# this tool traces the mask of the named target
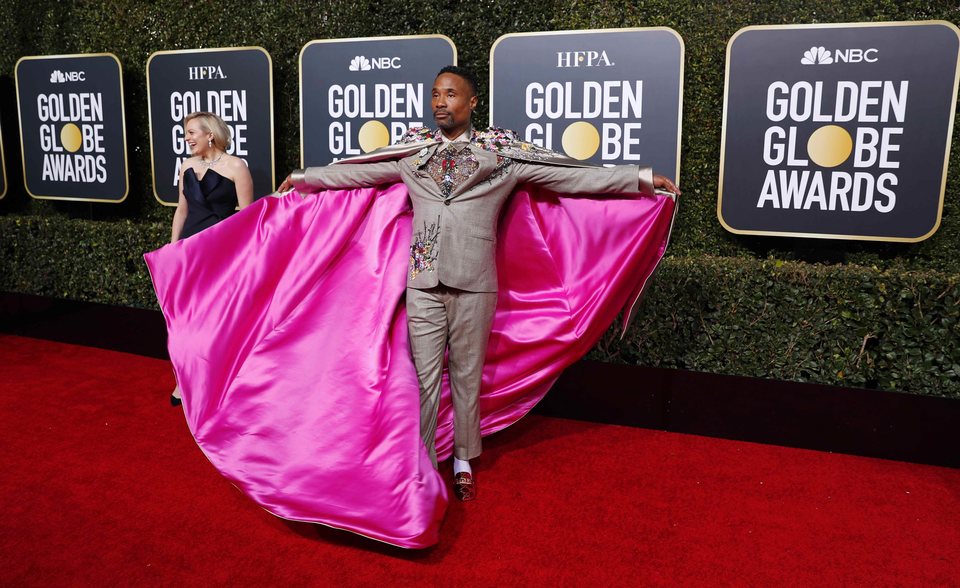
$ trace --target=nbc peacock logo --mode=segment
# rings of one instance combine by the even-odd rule
[[[363,56],[355,56],[351,61],[349,65],[349,71],[368,71],[372,69],[370,61],[367,57]]]
[[[830,51],[821,46],[815,46],[806,51],[805,51],[801,60],[801,64],[808,65],[825,65],[832,64],[834,61]]]

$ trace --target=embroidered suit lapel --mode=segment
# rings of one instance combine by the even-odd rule
[[[437,198],[442,200],[443,196],[437,183],[433,177],[428,173],[424,169],[427,163],[435,153],[439,147],[440,143],[436,143],[404,159],[410,165],[413,170],[413,174],[419,184]],[[425,149],[426,153],[422,153]]]
[[[485,179],[493,172],[496,167],[497,159],[496,155],[490,152],[471,144],[469,148],[475,157],[478,163],[478,169],[456,188],[451,194],[451,198],[455,198],[459,195],[464,193]]]

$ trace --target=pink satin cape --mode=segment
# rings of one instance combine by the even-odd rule
[[[198,446],[221,473],[266,510],[282,518],[324,524],[402,547],[421,548],[436,544],[448,497],[446,483],[433,468],[419,435],[419,389],[408,346],[404,303],[412,213],[404,184],[387,187],[264,198],[216,226],[145,256],[169,331],[168,350],[182,391],[184,414]],[[563,369],[586,354],[625,306],[632,306],[665,251],[675,207],[671,197],[570,198],[521,186],[509,201],[501,219],[497,255],[500,291],[486,358],[480,402],[483,434],[493,433],[519,420],[541,399]],[[452,409],[445,383],[436,440],[439,459],[450,456],[452,445]]]

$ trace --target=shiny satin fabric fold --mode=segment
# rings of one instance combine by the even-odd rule
[[[168,327],[170,356],[182,389],[187,423],[203,453],[224,476],[268,511],[283,518],[325,524],[403,547],[422,548],[436,543],[449,494],[419,438],[419,393],[408,345],[403,303],[412,215],[403,184],[383,188],[324,192],[301,199],[295,192],[281,198],[265,198],[204,232],[145,255]],[[663,255],[675,207],[672,198],[566,198],[532,188],[518,190],[506,206],[498,240],[498,306],[488,347],[481,394],[481,425],[484,435],[503,428],[525,415],[547,391],[561,371],[591,348],[625,305],[630,304]],[[449,457],[452,446],[452,410],[445,386],[437,434],[438,457]]]

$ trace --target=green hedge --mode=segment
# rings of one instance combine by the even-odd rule
[[[933,271],[898,271],[856,266],[829,266],[792,262],[708,256],[673,257],[662,263],[654,287],[647,295],[637,317],[622,342],[616,329],[611,329],[591,354],[593,359],[658,367],[900,391],[960,398],[960,330],[958,308],[960,301],[960,276]]]
[[[911,392],[960,398],[960,329],[957,308],[960,303],[960,276],[934,271],[899,271],[848,265],[825,265],[731,257],[674,255],[663,262],[655,280],[624,340],[614,326],[591,353],[592,358],[612,362]],[[165,244],[170,231],[166,223],[143,224],[19,217],[0,219],[2,235],[17,234],[17,239],[0,238],[0,253],[5,271],[0,276],[0,290],[147,308],[157,307],[142,253]]]
[[[957,385],[956,277],[960,272],[960,147],[952,150],[942,226],[933,237],[920,244],[865,243],[736,236],[724,231],[715,217],[726,41],[739,29],[747,25],[869,21],[960,20],[957,2],[910,0],[756,2],[744,0],[615,0],[498,2],[385,2],[368,0],[290,1],[227,0],[194,2],[114,0],[101,1],[12,0],[0,4],[0,111],[10,190],[0,204],[0,289],[4,290],[151,308],[155,304],[140,254],[165,242],[172,211],[155,202],[151,188],[145,69],[146,60],[153,51],[205,47],[261,45],[271,54],[274,66],[276,152],[278,174],[299,163],[298,53],[312,39],[441,33],[455,40],[461,62],[487,77],[489,48],[500,35],[513,32],[623,27],[669,26],[683,36],[686,52],[680,182],[684,190],[671,249],[640,316],[624,342],[605,341],[593,354],[607,360],[717,372],[957,396]],[[112,51],[124,66],[131,192],[126,202],[116,205],[31,200],[24,192],[20,170],[13,70],[19,56]],[[482,93],[480,112],[486,112],[487,94]]]
[[[165,223],[145,223],[92,221],[30,216],[0,217],[0,291],[26,293],[44,296],[143,308],[158,308],[143,254],[170,241],[170,227]]]

